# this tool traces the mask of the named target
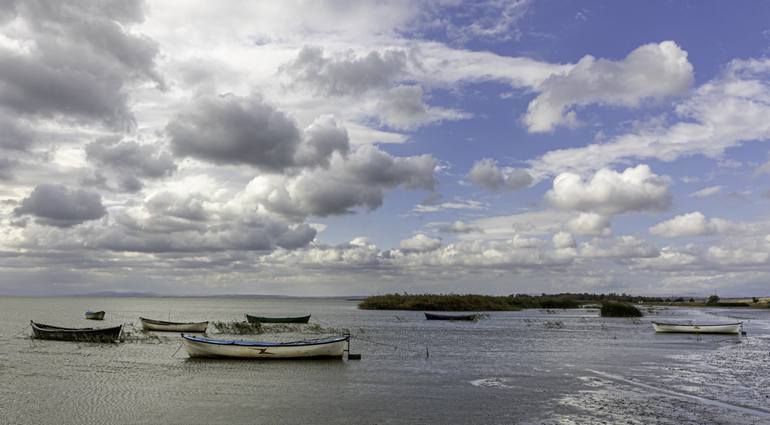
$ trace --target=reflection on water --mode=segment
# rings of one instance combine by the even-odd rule
[[[614,423],[770,423],[764,412],[770,399],[770,382],[766,370],[770,360],[770,311],[726,309],[653,309],[642,319],[601,319],[595,310],[496,312],[477,322],[426,321],[421,312],[359,311],[355,302],[336,300],[281,299],[275,300],[97,298],[0,298],[0,404],[3,423],[411,423],[507,423],[555,424]],[[241,321],[245,312],[270,316],[312,314],[311,326],[266,328],[267,334],[237,338],[291,340],[325,331],[347,329],[353,334],[352,351],[364,355],[361,361],[235,361],[188,359],[177,334],[139,332],[138,316],[175,321]],[[28,320],[67,326],[94,326],[83,318],[83,311],[95,308],[108,311],[102,326],[124,323],[133,337],[122,344],[87,344],[29,340]],[[728,316],[748,321],[749,339],[734,336],[654,335],[649,320],[718,320]]]

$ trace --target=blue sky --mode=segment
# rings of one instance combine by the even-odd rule
[[[770,138],[769,4],[733,2],[408,1],[235,2],[224,5],[207,2],[95,1],[89,5],[10,1],[0,16],[0,231],[0,294],[65,294],[108,290],[190,294],[224,293],[362,294],[392,291],[497,293],[574,291],[696,295],[764,295],[770,275],[770,161],[765,141]]]

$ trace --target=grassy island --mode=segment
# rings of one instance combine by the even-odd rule
[[[537,296],[526,295],[496,296],[469,294],[408,294],[390,294],[371,296],[363,300],[359,305],[361,309],[384,310],[410,310],[433,311],[514,311],[529,308],[553,309],[578,308],[581,304],[577,298],[558,295],[552,296],[547,295]]]
[[[369,296],[358,305],[360,309],[381,310],[460,311],[514,311],[527,308],[550,309],[578,308],[583,305],[602,305],[611,304],[608,311],[621,311],[611,303],[621,303],[636,309],[632,304],[641,304],[663,306],[692,307],[743,307],[768,308],[768,298],[752,298],[750,304],[742,299],[734,299],[726,302],[713,296],[708,299],[647,297],[613,293],[607,294],[573,293],[545,294],[538,295],[516,294],[505,296],[496,296],[472,294],[392,294]],[[640,317],[631,315],[622,317]]]
[[[511,311],[520,310],[521,307],[510,302],[509,297],[501,296],[442,294],[426,294],[422,295],[402,294],[387,294],[368,297],[359,304],[359,308],[374,310],[413,310],[436,311]]]
[[[639,309],[633,305],[627,303],[610,301],[602,304],[600,313],[602,317],[642,317],[643,315]]]

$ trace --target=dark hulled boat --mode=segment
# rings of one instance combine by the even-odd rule
[[[105,311],[86,311],[85,314],[85,318],[91,320],[103,320],[105,315]]]
[[[247,314],[245,315],[249,323],[308,323],[309,319],[311,315],[295,317],[269,317],[255,316]]]
[[[31,326],[33,330],[33,337],[39,339],[86,342],[116,342],[120,336],[122,329],[122,325],[106,328],[66,328],[42,324],[31,321]]]
[[[479,315],[475,314],[457,315],[452,315],[431,313],[425,312],[425,316],[427,320],[436,320],[471,321],[475,321],[479,319]]]

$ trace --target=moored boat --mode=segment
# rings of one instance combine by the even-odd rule
[[[349,336],[344,336],[288,342],[272,342],[241,340],[222,340],[182,334],[183,341],[190,357],[217,358],[262,359],[296,359],[319,358],[342,358],[344,352],[348,345]]]
[[[37,339],[86,342],[115,342],[119,339],[123,325],[106,328],[69,328],[47,325],[30,321],[33,332],[33,337]]]
[[[308,323],[311,315],[302,316],[294,317],[270,317],[256,316],[247,314],[245,315],[249,323]]]
[[[103,320],[105,315],[105,311],[90,311],[90,310],[85,312],[85,318],[91,320]]]
[[[427,320],[447,320],[470,321],[474,321],[479,319],[479,314],[472,314],[460,315],[452,314],[454,315],[432,313],[424,312],[425,316]]]
[[[179,332],[205,332],[207,328],[208,322],[175,322],[155,320],[146,318],[140,317],[140,321],[144,330],[156,331]]]
[[[741,334],[742,322],[718,324],[693,324],[652,322],[655,332],[660,333],[687,333],[710,334]]]

